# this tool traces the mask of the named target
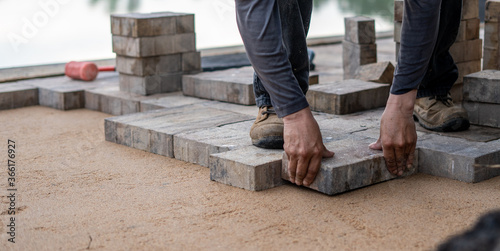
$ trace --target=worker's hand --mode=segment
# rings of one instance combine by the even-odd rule
[[[333,157],[334,153],[326,149],[322,141],[322,137],[317,123],[308,107],[295,113],[288,115],[283,118],[284,124],[284,149],[287,154],[289,163],[288,168],[290,179],[290,181],[298,185],[302,185],[309,186],[314,180],[320,167],[322,158],[325,157]]]
[[[378,140],[368,146],[372,149],[379,150],[383,150],[385,160],[388,171],[395,175],[401,176],[405,170],[413,168],[414,152],[416,147],[417,137],[414,120],[412,115],[417,91],[414,90],[408,93],[400,95],[396,95],[390,94],[386,107],[381,119],[380,131],[380,135]]]

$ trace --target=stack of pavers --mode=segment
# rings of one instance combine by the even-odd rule
[[[344,81],[339,81],[331,83],[324,83],[317,85],[311,86],[306,96],[312,110],[322,112],[334,114],[347,114],[371,109],[384,106],[389,94],[389,90],[392,79],[394,68],[390,62],[385,62],[377,63],[377,50],[375,32],[375,24],[372,18],[362,17],[355,17],[345,18],[345,37],[343,43],[343,57]]]
[[[471,74],[464,77],[464,99],[463,106],[468,112],[470,121],[472,124],[495,127],[500,128],[500,71],[496,70],[484,70],[484,71]]]
[[[357,69],[362,65],[364,65],[377,62],[377,49],[375,31],[375,20],[367,17],[359,16],[357,17],[345,18],[345,35],[342,43],[343,47],[343,61],[344,79],[353,79]]]
[[[458,68],[459,76],[455,84],[451,90],[453,100],[458,102],[462,101],[463,77],[468,74],[480,71],[481,69],[482,47],[482,41],[479,37],[480,25],[478,0],[463,0],[462,18],[458,34],[454,45],[450,48],[450,52]],[[401,29],[403,17],[403,0],[396,0],[394,7],[394,40],[396,43],[396,60],[398,59],[401,37]],[[487,60],[486,56],[490,57],[485,48],[485,61]]]
[[[145,95],[181,91],[182,87],[182,75],[201,71],[201,62],[200,53],[196,51],[194,25],[194,14],[189,14],[166,12],[161,13],[139,14],[135,13],[111,16],[111,26],[113,37],[113,52],[117,53],[116,68],[120,75],[119,79],[121,91]]]
[[[499,28],[498,23],[500,12],[500,0],[487,0],[485,7],[484,42],[484,49],[483,70],[490,69],[500,69],[498,60],[499,58],[498,54],[499,52]]]

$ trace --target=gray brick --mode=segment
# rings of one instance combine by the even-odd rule
[[[181,69],[183,72],[187,72],[194,73],[201,71],[201,56],[200,52],[189,52],[185,53],[182,53],[182,65]]]
[[[143,13],[115,14],[111,15],[111,31],[113,35],[118,35],[122,36],[135,37],[156,36],[172,34],[176,34],[176,26],[177,16],[180,14],[169,12],[165,12],[161,13]]]
[[[195,33],[185,33],[183,34],[169,35],[150,37],[143,37],[135,38],[131,37],[115,36],[112,37],[113,48],[113,52],[121,56],[138,57],[142,57],[157,56],[180,53],[194,51],[196,50],[195,39]]]
[[[500,128],[500,104],[495,104],[475,102],[463,102],[463,107],[467,110],[471,124]]]
[[[485,46],[484,48],[483,65],[483,70],[490,69],[498,69],[498,49],[492,48],[490,48]]]
[[[120,90],[126,92],[134,93],[142,95],[148,95],[162,93],[174,92],[181,91],[182,87],[182,73],[167,73],[158,75],[142,76],[129,75],[120,73]]]
[[[176,28],[176,32],[179,34],[184,33],[194,33],[195,31],[195,18],[194,14],[185,14],[179,13],[179,15],[177,18]]]
[[[244,114],[255,117],[258,113],[258,107],[254,105],[245,105],[233,104],[225,102],[215,101],[207,101],[199,104],[205,107],[213,108],[221,110],[229,111],[241,114]]]
[[[458,138],[473,142],[487,142],[495,140],[500,139],[500,128],[496,128],[485,126],[481,126],[471,125],[469,129],[464,131],[454,132],[441,132],[431,131],[426,129],[422,127],[417,123],[415,123],[416,127],[417,133],[422,132],[425,137],[429,137],[428,134],[434,134],[443,136],[448,137]],[[418,135],[419,138],[423,136]]]
[[[181,133],[174,136],[174,154],[175,158],[184,161],[201,165],[202,166],[208,167],[209,163],[209,157],[211,154],[224,152],[237,149],[246,146],[251,146],[252,144],[249,135],[250,128],[253,123],[253,119],[248,121],[237,123],[230,126],[225,126]]]
[[[250,120],[253,117],[220,110],[207,108],[200,106],[192,105],[170,109],[166,109],[119,116],[106,119],[105,127],[116,127],[116,138],[115,143],[121,144],[154,153],[163,155],[174,158],[173,136],[180,133],[221,126],[227,124]],[[109,129],[105,128],[106,132]]]
[[[342,44],[343,46],[343,61],[344,79],[348,79],[352,78],[352,77],[359,66],[371,63],[377,63],[377,48],[376,44],[362,44],[364,45],[357,44],[344,40]]]
[[[470,40],[458,42],[455,42],[450,49],[450,54],[452,55],[455,62],[463,62],[479,60],[482,58],[482,40],[480,39],[476,39],[474,40]]]
[[[404,1],[402,0],[395,0],[394,3],[394,21],[398,22],[402,22],[404,13]]]
[[[456,83],[463,83],[464,81],[464,76],[468,75],[469,74],[481,71],[481,60],[474,60],[476,61],[472,61],[456,63],[458,70],[459,75],[456,81]]]
[[[382,151],[371,150],[367,147],[374,140],[370,138],[352,137],[352,138],[328,142],[324,145],[336,153],[333,158],[327,158],[322,160],[320,169],[314,181],[309,187],[310,188],[329,195],[333,195],[360,188],[396,178],[387,171]],[[289,181],[288,168],[288,159],[285,153],[283,155],[282,178]],[[414,168],[404,175],[410,175],[417,171],[418,162],[414,162]],[[418,157],[414,160],[417,161]]]
[[[347,80],[328,84],[323,84],[311,86],[306,96],[311,108],[315,111],[337,114],[346,114],[371,109],[384,106],[389,95],[390,86],[386,84],[381,84],[356,80]]]
[[[209,161],[210,175],[210,179],[221,183],[253,191],[258,191],[267,189],[282,185],[281,173],[280,169],[282,164],[281,160],[283,151],[279,150],[263,149],[252,146],[236,150],[211,155]]]
[[[498,49],[498,31],[499,25],[498,27],[498,22],[486,22],[484,26],[484,46],[490,48],[494,49]]]
[[[402,26],[402,22],[394,22],[394,40],[396,43],[400,43],[401,41],[401,34]]]
[[[0,110],[17,108],[31,106],[39,104],[38,97],[38,88],[31,85],[15,82],[17,83],[8,83],[0,85]]]
[[[170,108],[174,108],[188,105],[204,103],[209,101],[201,99],[191,97],[183,96],[182,93],[171,93],[175,95],[172,95],[155,99],[141,101],[141,112],[149,111],[154,110]]]
[[[371,44],[375,43],[375,23],[374,19],[361,16],[356,17],[348,17],[344,19],[345,27],[345,37],[344,39],[350,42],[358,44]]]
[[[150,13],[144,14],[140,13],[116,14],[111,15],[111,30],[113,35],[133,37],[141,37],[156,36],[185,33],[194,33],[194,14],[166,12],[159,12],[157,13]]]
[[[382,83],[392,84],[393,77],[395,69],[391,62],[381,62],[363,65],[358,68],[355,73],[353,77],[354,79],[358,79],[371,82]]]
[[[494,70],[486,70],[468,75],[464,78],[464,99],[468,101],[472,101],[485,103],[489,103],[500,104],[500,71]]]
[[[500,13],[500,1],[498,0],[489,0],[486,2],[485,9],[485,22],[498,22],[498,17]],[[479,0],[468,0],[472,2],[476,2]],[[465,6],[465,0],[464,2],[464,8]]]
[[[396,43],[395,50],[395,56],[396,54],[395,60],[398,61],[399,54],[400,48],[400,43]]]
[[[479,17],[479,0],[463,0],[462,17],[463,20],[477,18]]]
[[[253,89],[253,69],[250,67],[243,67],[243,68],[224,70],[225,71],[205,72],[193,75],[184,75],[182,83],[182,88],[184,95],[239,104],[247,105],[251,105],[255,104],[255,99]]]
[[[466,40],[470,40],[479,39],[480,35],[479,36],[480,30],[480,19],[478,18],[474,18],[465,20],[466,22]]]
[[[418,141],[417,146],[419,154],[419,171],[428,174],[457,180],[467,182],[479,182],[500,175],[500,169],[492,169],[475,167],[474,164],[493,164],[500,163],[500,141],[498,140],[485,143],[479,142],[473,142],[462,139],[432,135],[432,137],[423,138]]]
[[[148,101],[153,102],[159,99],[171,96],[173,94],[157,94],[148,96],[144,96],[137,94],[120,91],[118,85],[105,87],[85,91],[85,108],[102,112],[114,115],[121,115],[135,113],[142,111],[142,103]],[[180,93],[176,94],[180,96]]]
[[[128,57],[117,55],[116,60],[116,70],[121,73],[129,74],[130,75],[143,76],[159,74],[181,72],[183,64],[181,60],[181,54],[173,54],[169,55],[148,57]]]
[[[19,83],[31,85],[38,88],[38,102],[40,105],[62,110],[80,109],[85,107],[85,90],[89,90],[95,88],[113,85],[117,85],[118,78],[117,74],[113,72],[104,72],[99,74],[98,78],[91,82],[86,82],[77,80],[73,80],[67,77],[57,77],[20,81]],[[37,99],[31,95],[30,98],[34,100]]]

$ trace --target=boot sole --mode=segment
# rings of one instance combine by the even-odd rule
[[[470,124],[469,120],[462,118],[455,118],[451,119],[440,125],[436,126],[429,125],[423,120],[419,118],[417,114],[414,113],[413,116],[415,121],[416,121],[423,127],[428,130],[440,132],[454,132],[467,130],[470,126]]]
[[[268,136],[270,137],[266,137],[254,140],[253,138],[252,140],[252,144],[260,148],[271,149],[283,149],[283,146],[284,142],[283,137],[277,136]]]

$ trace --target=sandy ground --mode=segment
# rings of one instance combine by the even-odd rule
[[[2,170],[0,176],[0,250],[175,250],[208,249],[231,250],[237,249],[264,250],[328,249],[343,250],[421,250],[432,249],[449,236],[470,227],[480,215],[499,206],[500,196],[500,177],[476,184],[471,184],[420,174],[331,197],[306,189],[288,185],[261,192],[251,192],[210,181],[207,168],[106,142],[103,133],[103,119],[110,115],[86,110],[78,110],[65,112],[43,107],[31,107],[0,112],[2,127],[0,134]],[[8,242],[7,227],[9,223],[6,163],[8,138],[16,142],[17,187],[16,198],[16,244]]]

